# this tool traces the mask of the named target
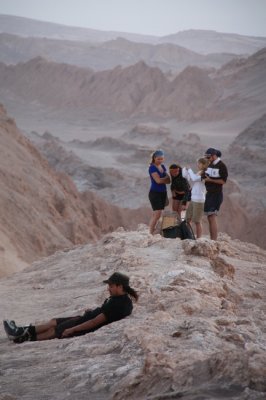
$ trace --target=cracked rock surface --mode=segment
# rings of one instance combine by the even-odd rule
[[[266,288],[266,252],[252,244],[244,243],[221,234],[217,243],[204,238],[197,241],[182,241],[163,238],[159,235],[150,236],[146,226],[140,225],[137,231],[125,232],[122,228],[106,236],[96,243],[76,247],[70,250],[60,252],[34,263],[28,268],[0,281],[0,311],[2,318],[15,319],[18,324],[37,323],[55,317],[79,314],[81,309],[100,305],[108,295],[106,288],[102,281],[116,270],[126,273],[131,277],[131,286],[138,290],[140,298],[130,317],[102,328],[96,332],[75,338],[18,344],[8,341],[1,325],[0,332],[0,400],[52,400],[70,399],[89,400],[158,399],[183,398],[187,400],[212,399],[256,400],[266,398],[266,324],[265,320]]]

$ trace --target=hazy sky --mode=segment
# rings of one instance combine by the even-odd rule
[[[0,0],[0,14],[10,14],[69,25],[86,27],[103,30],[109,30],[141,33],[161,36],[187,29],[206,29],[257,36],[266,36],[266,0]]]

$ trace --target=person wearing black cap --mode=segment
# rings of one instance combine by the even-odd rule
[[[47,340],[55,338],[59,339],[76,336],[80,336],[95,331],[103,326],[122,319],[130,315],[133,309],[132,298],[136,301],[138,300],[138,294],[129,284],[129,277],[119,272],[114,272],[108,279],[103,281],[108,287],[110,295],[101,306],[92,310],[86,310],[84,314],[76,316],[63,318],[56,318],[52,319],[48,322],[41,325],[17,326],[15,321],[4,320],[3,322],[5,331],[9,339],[17,343],[21,343],[25,341],[34,341]]]
[[[222,162],[220,158],[222,154],[220,151],[213,148],[210,148],[206,151],[205,156],[210,162],[205,174],[205,178],[204,179],[207,192],[204,207],[204,212],[207,216],[209,225],[210,237],[213,240],[217,240],[218,232],[217,222],[216,217],[217,215],[223,200],[223,185],[227,182],[228,173],[226,165]]]

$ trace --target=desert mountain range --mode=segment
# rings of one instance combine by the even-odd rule
[[[216,53],[251,54],[266,46],[266,37],[256,37],[202,30],[188,30],[161,37],[120,32],[101,31],[92,29],[66,26],[49,22],[39,21],[21,17],[0,14],[0,32],[27,37],[36,37],[65,40],[78,41],[83,41],[95,43],[100,42],[105,42],[119,38],[123,38],[134,42],[155,44],[164,43],[168,43],[184,47],[192,51],[203,54]]]
[[[162,71],[176,73],[190,65],[198,66],[207,69],[219,67],[233,59],[238,59],[236,54],[220,53],[205,55],[197,53],[180,46],[169,43],[158,44],[140,43],[135,42],[122,38],[118,38],[111,41],[97,43],[60,40],[52,39],[31,37],[27,38],[4,33],[0,33],[0,44],[1,60],[7,64],[15,64],[19,62],[26,62],[35,57],[40,56],[49,60],[61,63],[65,63],[100,70],[111,69],[119,65],[125,67],[143,61],[150,66],[160,68]]]
[[[257,117],[262,114],[265,108],[266,78],[266,50],[264,49],[245,59],[230,62],[211,75],[207,72],[197,67],[188,67],[173,80],[169,80],[160,69],[150,67],[143,62],[125,68],[117,67],[111,70],[96,72],[92,70],[47,61],[39,57],[25,63],[20,63],[14,66],[10,65],[0,64],[0,93],[3,98],[17,97],[30,103],[39,102],[44,105],[58,109],[68,109],[111,111],[126,116],[149,116],[167,118],[174,118],[178,120],[206,120],[220,119],[226,117],[234,118],[251,113]]]

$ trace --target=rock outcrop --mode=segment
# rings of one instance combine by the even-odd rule
[[[130,317],[102,328],[98,331],[81,337],[43,342],[26,342],[19,345],[9,342],[0,327],[1,377],[1,399],[17,400],[48,399],[132,400],[182,398],[189,400],[227,398],[234,400],[264,400],[266,392],[265,337],[266,252],[255,246],[230,239],[227,235],[220,235],[218,243],[203,238],[197,241],[165,239],[158,235],[150,236],[147,227],[140,225],[137,231],[126,232],[122,229],[107,235],[98,242],[56,254],[37,262],[23,271],[0,281],[0,311],[2,318],[14,318],[18,324],[43,321],[55,316],[78,315],[80,308],[93,307],[102,303],[107,293],[102,281],[114,271],[126,272],[131,277],[131,286],[138,290],[140,297]]]

